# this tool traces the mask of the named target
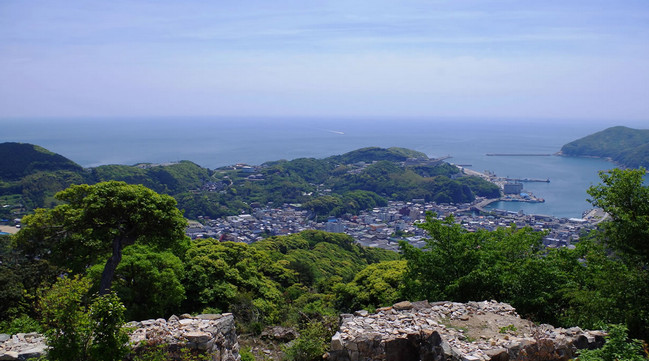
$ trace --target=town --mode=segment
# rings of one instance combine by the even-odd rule
[[[213,220],[202,216],[199,221],[191,221],[186,233],[193,239],[202,238],[213,238],[225,241],[252,243],[269,236],[291,234],[311,229],[348,234],[363,246],[397,250],[399,241],[404,240],[417,247],[425,247],[426,232],[416,226],[416,222],[423,222],[428,211],[440,218],[453,215],[456,223],[461,224],[468,232],[474,232],[479,229],[494,230],[500,227],[530,227],[535,230],[547,232],[543,240],[543,245],[550,248],[567,247],[574,247],[580,236],[594,228],[606,215],[600,210],[594,209],[586,213],[584,218],[559,218],[543,215],[527,215],[522,212],[513,212],[501,210],[494,210],[490,212],[480,212],[475,210],[479,205],[485,202],[485,198],[478,198],[472,204],[451,205],[439,205],[433,203],[390,201],[387,206],[361,212],[359,215],[348,215],[338,218],[331,217],[325,222],[316,222],[309,211],[300,209],[299,205],[285,204],[280,208],[260,207],[250,214],[242,214]]]

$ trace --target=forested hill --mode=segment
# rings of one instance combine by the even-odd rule
[[[388,161],[404,161],[410,158],[428,159],[427,155],[424,153],[404,148],[395,147],[387,148],[387,149],[376,147],[366,147],[343,154],[329,157],[325,160],[343,164],[347,164],[359,162]]]
[[[0,181],[17,181],[29,175],[42,171],[63,171],[82,172],[82,167],[61,155],[57,154],[38,146],[24,143],[6,142],[8,143],[0,143]]]
[[[210,170],[189,161],[165,164],[107,165],[85,169],[61,156],[32,145],[11,145],[17,143],[6,143],[2,145],[12,150],[3,158],[34,160],[19,167],[10,162],[2,163],[0,174],[11,174],[12,178],[0,179],[0,197],[16,199],[29,210],[38,207],[50,207],[56,204],[54,194],[72,184],[94,184],[101,181],[116,180],[132,184],[141,184],[157,192],[171,195],[177,200],[179,208],[185,211],[185,216],[193,220],[202,215],[213,218],[249,212],[256,206],[280,206],[286,203],[300,204],[320,217],[356,214],[362,210],[384,205],[389,200],[406,200],[420,199],[442,203],[467,203],[479,196],[494,198],[500,195],[497,186],[482,179],[463,175],[458,168],[440,160],[430,159],[423,153],[403,148],[364,148],[322,159],[308,158],[273,161],[258,165],[236,165]],[[52,159],[51,165],[46,159]]]
[[[615,126],[587,136],[564,145],[561,150],[561,155],[595,157],[608,158],[626,167],[633,168],[644,167],[649,169],[649,129],[634,129],[622,126]]]

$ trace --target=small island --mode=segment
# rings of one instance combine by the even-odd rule
[[[622,126],[615,126],[587,136],[569,143],[563,146],[558,154],[566,156],[591,157],[608,159],[626,168],[638,168],[640,167],[649,168],[649,129],[634,129]]]

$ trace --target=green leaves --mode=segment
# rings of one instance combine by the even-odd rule
[[[592,198],[590,202],[595,206],[601,208],[611,216],[611,222],[604,222],[604,230],[605,242],[629,262],[637,263],[646,267],[649,263],[649,187],[643,184],[644,169],[630,170],[613,169],[606,172],[600,172],[601,184],[589,188],[588,193]]]
[[[605,329],[608,333],[605,343],[602,348],[593,350],[580,350],[577,360],[582,361],[615,361],[619,360],[632,361],[641,361],[649,359],[649,356],[643,346],[643,342],[638,340],[629,340],[627,334],[628,330],[622,325],[618,325],[612,324]]]
[[[33,214],[24,218],[23,227],[16,237],[17,244],[26,252],[29,257],[47,259],[60,266],[69,268],[74,273],[80,273],[98,261],[111,257],[101,286],[102,290],[110,288],[111,273],[119,264],[122,248],[135,243],[149,244],[158,249],[169,249],[179,255],[183,254],[188,244],[184,232],[187,223],[177,208],[175,200],[169,196],[158,194],[142,185],[129,185],[123,182],[111,181],[92,185],[75,185],[57,194],[57,199],[66,203],[49,210],[39,209]]]
[[[558,306],[558,291],[568,276],[561,267],[561,263],[555,261],[554,256],[541,248],[541,240],[543,233],[535,232],[528,228],[518,229],[514,227],[507,229],[502,228],[492,232],[482,230],[474,233],[467,232],[450,216],[443,220],[436,219],[432,214],[428,214],[426,220],[420,227],[426,230],[431,237],[424,249],[417,249],[404,242],[401,243],[401,248],[408,265],[406,273],[404,295],[409,299],[448,300],[463,302],[474,300],[495,299],[513,304],[523,314],[546,320],[555,316]]]
[[[132,320],[140,320],[170,315],[178,311],[181,303],[185,298],[185,289],[181,282],[184,276],[184,266],[180,258],[168,251],[164,252],[159,252],[147,245],[134,245],[124,249],[123,258],[116,270],[113,285],[113,289],[127,307],[127,319]],[[90,269],[89,273],[97,285],[103,268],[103,264],[98,264]]]
[[[90,303],[87,296],[92,282],[86,278],[75,277],[59,279],[56,284],[42,295],[39,305],[42,316],[42,322],[45,328],[49,346],[48,357],[53,360],[60,361],[76,361],[80,360],[99,361],[112,361],[121,360],[127,351],[126,344],[128,337],[122,328],[125,309],[115,294],[94,297]]]
[[[405,260],[396,260],[377,263],[369,265],[356,274],[352,282],[346,284],[340,283],[333,287],[336,295],[336,305],[340,310],[353,311],[360,309],[365,309],[391,305],[403,299],[404,277],[407,265]]]

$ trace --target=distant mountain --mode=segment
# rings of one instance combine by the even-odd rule
[[[6,142],[8,143],[0,143],[0,180],[5,181],[16,181],[21,179],[26,176],[43,171],[65,171],[80,172],[84,169],[79,165],[61,155],[55,153],[36,145],[24,143]]]
[[[617,163],[626,167],[635,168],[642,167],[649,168],[649,130],[644,130],[634,129],[622,126],[615,126],[587,136],[569,143],[563,146],[560,155],[574,156],[608,158]]]

